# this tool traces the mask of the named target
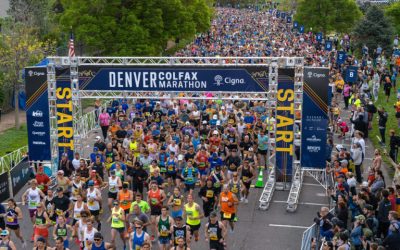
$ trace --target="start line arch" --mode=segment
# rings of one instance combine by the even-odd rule
[[[303,125],[305,105],[304,100],[304,59],[299,57],[292,58],[286,57],[273,58],[261,57],[248,58],[244,57],[106,57],[50,57],[46,68],[26,68],[28,79],[26,84],[29,105],[27,115],[29,137],[30,161],[35,162],[51,162],[53,169],[57,168],[61,155],[66,154],[72,158],[74,152],[83,152],[83,139],[77,122],[83,115],[81,103],[82,98],[155,99],[250,100],[265,101],[268,114],[277,121],[273,131],[269,131],[269,152],[273,152],[269,158],[268,166],[272,167],[266,184],[260,199],[260,209],[267,209],[275,189],[291,189],[288,201],[288,210],[296,210],[300,192],[303,172],[300,159],[294,160],[295,144],[302,152],[302,145],[306,140],[301,137],[305,134]],[[35,89],[29,91],[29,78],[33,81],[35,76],[42,79]],[[324,145],[327,137],[319,139],[315,132],[310,138]],[[307,75],[312,78],[316,73],[308,69]],[[325,150],[320,145],[318,154]],[[41,98],[47,89],[47,98]],[[329,76],[326,69],[320,69],[325,71],[325,77]],[[48,131],[48,138],[38,138],[45,137]],[[30,96],[28,92],[34,92]]]

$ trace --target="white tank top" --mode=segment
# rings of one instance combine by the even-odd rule
[[[82,183],[81,181],[78,183],[73,182],[72,185],[71,192],[72,190],[71,200],[76,201],[76,196],[78,193],[80,188],[81,190],[82,188]]]
[[[92,189],[94,190],[92,191],[91,192],[89,188],[87,195],[88,205],[89,210],[95,211],[100,209],[99,203],[96,199],[95,201],[96,195],[96,189]]]
[[[74,205],[74,218],[75,220],[79,220],[81,217],[81,213],[84,209],[84,207],[85,203],[83,201],[80,208],[79,206],[78,208],[78,204],[77,201]]]
[[[39,191],[36,187],[34,190],[31,188],[30,188],[27,194],[28,202],[28,209],[37,209],[37,206],[40,201],[40,196]]]
[[[84,233],[86,230],[87,226],[85,223],[84,225],[81,218],[77,223],[78,223],[78,237],[79,241],[82,241],[83,239]]]
[[[87,228],[86,227],[83,234],[83,238],[85,245],[85,246],[84,250],[87,250],[88,248],[87,242],[90,241],[93,245],[94,238],[94,234],[98,231],[94,228],[92,228],[91,232],[88,232]]]
[[[110,179],[109,177],[109,192],[112,193],[117,193],[118,191],[118,178],[120,177],[115,177],[113,180],[112,176]]]

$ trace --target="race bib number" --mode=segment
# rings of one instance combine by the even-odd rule
[[[158,203],[158,200],[155,198],[151,198],[151,202],[154,206],[155,205]]]
[[[160,233],[160,236],[167,237],[169,234],[169,232],[167,231],[162,230]]]
[[[181,206],[181,199],[174,199],[174,205],[177,206]]]
[[[94,200],[92,199],[91,198],[88,202],[89,207],[90,206],[94,206]]]
[[[242,177],[243,182],[247,182],[249,178],[245,176]]]
[[[236,193],[238,193],[238,188],[236,187],[232,187],[231,192]]]
[[[223,217],[226,219],[231,219],[232,215],[231,213],[223,213]]]
[[[7,222],[12,223],[10,222],[14,222],[14,217],[10,216],[7,216]]]
[[[43,185],[39,185],[38,187],[40,190],[44,190],[44,186]]]
[[[128,205],[128,201],[124,200],[121,202],[123,206],[124,206]]]
[[[221,184],[220,182],[216,182],[215,184],[214,182],[214,187],[217,188],[218,188],[222,185]]]
[[[173,172],[174,170],[174,166],[169,166],[168,169],[168,171]]]
[[[29,201],[28,206],[31,207],[36,207],[37,206],[37,202],[35,201]]]
[[[109,188],[110,192],[116,192],[116,187],[114,186],[110,186],[110,190]]]
[[[113,224],[114,223],[118,223],[120,219],[116,216],[115,215],[112,219]]]
[[[63,211],[59,209],[56,209],[56,214],[58,215],[62,215],[63,213]]]
[[[214,241],[218,240],[218,238],[216,234],[214,233],[210,233],[209,237],[211,241],[212,240]]]
[[[76,214],[75,212],[75,218],[77,219],[81,218],[80,213],[81,212],[77,212]]]
[[[191,177],[189,177],[185,179],[189,182],[193,182],[193,178]]]
[[[214,191],[212,190],[207,190],[206,195],[207,198],[211,198],[214,197]]]

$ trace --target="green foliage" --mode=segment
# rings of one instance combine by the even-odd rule
[[[321,31],[325,34],[334,31],[341,33],[350,31],[354,24],[361,18],[362,14],[354,0],[304,0],[299,2],[295,19],[305,26],[307,31],[310,27],[315,31]]]
[[[62,30],[67,33],[72,27],[76,41],[84,46],[86,54],[95,55],[136,56],[143,56],[160,55],[166,48],[167,42],[171,40],[191,38],[198,32],[203,32],[209,29],[212,12],[209,4],[210,0],[129,0],[125,1],[115,0],[61,0],[63,12],[58,15]]]
[[[22,125],[20,129],[18,129],[12,128],[7,130],[2,133],[0,133],[0,157],[8,153],[6,152],[11,152],[27,145],[28,143],[28,138],[27,129],[26,125]]]
[[[400,2],[396,2],[394,3],[393,3],[389,6],[386,8],[385,12],[386,16],[388,16],[392,22],[394,27],[395,27],[397,34],[400,34]]]
[[[380,45],[384,50],[389,51],[391,47],[393,35],[393,27],[389,19],[385,17],[384,12],[379,7],[375,6],[371,6],[368,10],[365,16],[355,27],[353,31],[354,34],[353,39],[355,43],[355,47],[358,49],[362,48],[363,44],[366,44],[371,52],[375,49]]]

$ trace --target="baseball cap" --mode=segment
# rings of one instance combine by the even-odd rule
[[[368,182],[367,181],[363,181],[361,185],[361,187],[368,187]]]
[[[187,120],[185,124],[187,125],[190,125],[190,122],[188,121]]]
[[[217,115],[213,115],[213,119],[215,120],[219,117]]]
[[[110,173],[113,177],[115,174],[115,170],[111,170]]]
[[[41,237],[40,237],[36,240],[41,242],[43,243],[47,243],[46,242],[45,238]]]
[[[218,154],[214,152],[212,155],[212,157],[215,157],[213,158],[218,157]]]
[[[247,150],[251,152],[255,150],[251,147]]]
[[[102,138],[100,136],[96,136],[95,138],[96,140],[100,140]]]
[[[63,176],[64,172],[63,170],[60,170],[56,173],[58,174],[62,174]]]
[[[202,123],[203,124],[207,124],[207,121],[204,120]]]
[[[88,186],[94,186],[94,181],[93,180],[89,180],[88,182]]]
[[[221,124],[219,120],[216,122],[217,127],[218,126]]]
[[[373,206],[369,204],[366,204],[365,207],[367,210],[372,211],[374,210]]]
[[[9,231],[7,230],[2,230],[0,234],[1,236],[5,236],[9,235]]]
[[[174,218],[176,219],[174,220],[181,220],[179,221],[183,220],[182,216],[178,216]]]
[[[98,150],[98,147],[94,147],[93,150],[95,152],[99,151]]]
[[[365,216],[363,215],[357,215],[359,216],[355,216],[355,218],[356,220],[365,221]]]
[[[341,163],[346,163],[347,165],[348,161],[345,159],[344,159],[339,162]]]
[[[58,192],[63,192],[63,188],[61,187],[59,187],[55,190]]]
[[[219,134],[217,130],[214,130],[213,134],[216,135],[218,135]]]
[[[181,153],[178,157],[178,160],[183,160],[184,157]]]

